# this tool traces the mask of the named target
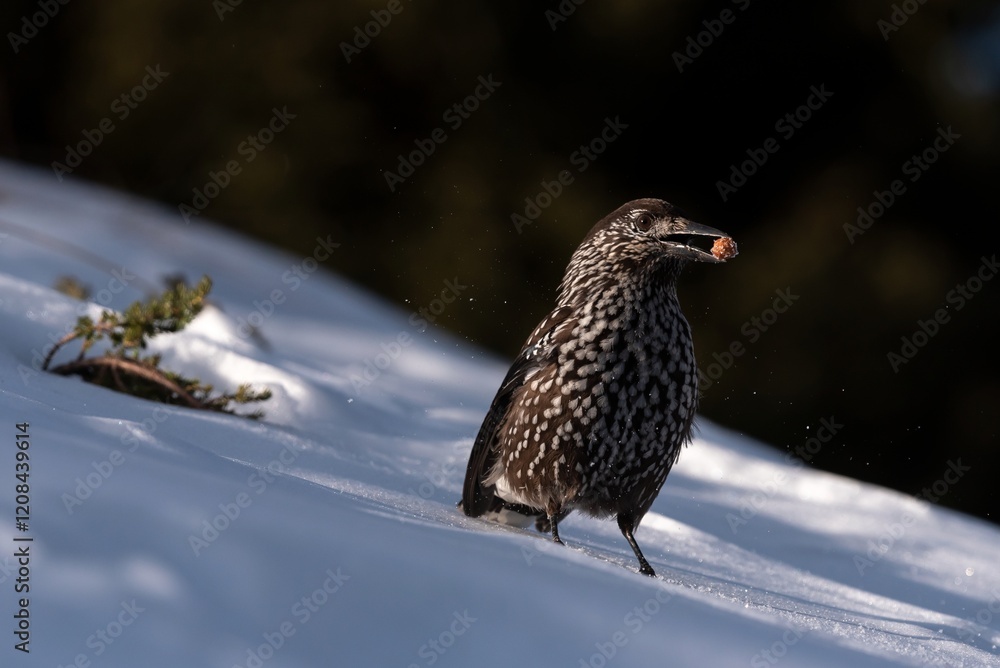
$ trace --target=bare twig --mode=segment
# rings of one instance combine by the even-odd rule
[[[75,331],[67,334],[54,344],[52,348],[45,358],[42,364],[42,369],[47,370],[48,366],[55,354],[61,347],[79,336],[79,334]]]
[[[77,330],[68,333],[55,343],[50,351],[45,358],[42,365],[42,370],[48,370],[48,366],[57,351],[63,346],[73,340],[82,336]],[[115,323],[108,323],[100,322],[93,325],[93,330],[104,333],[113,331],[116,325]],[[76,360],[81,361],[86,350],[82,348]]]

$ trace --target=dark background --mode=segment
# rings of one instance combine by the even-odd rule
[[[411,311],[432,303],[451,278],[469,286],[436,323],[509,358],[553,302],[558,281],[573,249],[595,221],[628,199],[656,195],[683,207],[696,220],[727,231],[740,243],[741,256],[724,266],[691,266],[681,291],[703,371],[736,341],[745,353],[720,363],[704,390],[704,416],[792,452],[816,433],[825,417],[843,425],[809,464],[916,494],[943,478],[952,461],[971,468],[938,502],[997,521],[997,308],[1000,280],[987,281],[959,310],[949,291],[970,280],[996,251],[1000,165],[1000,13],[994,3],[966,0],[896,3],[898,28],[888,32],[894,4],[864,0],[830,3],[727,1],[561,3],[568,17],[557,17],[559,3],[444,2],[429,0],[256,3],[103,0],[98,3],[4,2],[0,88],[0,154],[50,170],[106,118],[114,127],[71,173],[155,199],[176,211],[232,159],[242,168],[200,214],[305,256],[326,235],[343,245],[325,265]],[[771,137],[780,148],[724,201],[717,184]],[[405,182],[390,190],[384,175],[440,127],[445,138]],[[512,219],[564,169],[575,177],[532,223],[517,230]],[[905,189],[867,231],[850,241],[845,230],[897,179]],[[942,307],[949,320],[895,371],[888,358]],[[268,124],[276,107],[295,116],[250,163],[239,145]],[[608,117],[628,126],[582,173],[573,153],[599,136]],[[948,128],[959,137],[914,182],[905,164]],[[775,124],[808,101],[812,86],[833,93],[790,137]],[[475,92],[481,76],[501,84],[456,129],[447,110]],[[169,73],[122,119],[119,98],[141,83],[148,67]],[[372,10],[392,19],[348,60],[343,50],[366,25],[375,33]],[[780,289],[798,297],[783,315],[767,314]],[[690,48],[691,61],[678,66],[676,54]]]

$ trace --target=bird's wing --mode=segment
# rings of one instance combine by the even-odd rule
[[[538,370],[554,359],[557,349],[555,343],[559,332],[566,326],[566,307],[560,307],[553,311],[536,328],[510,368],[491,404],[476,438],[471,453],[463,489],[462,509],[466,515],[477,517],[492,509],[495,502],[493,485],[485,486],[483,481],[493,468],[498,454],[498,428],[503,423],[510,406],[513,394]]]

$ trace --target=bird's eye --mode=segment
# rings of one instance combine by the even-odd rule
[[[654,220],[652,213],[644,212],[638,216],[635,223],[638,230],[642,232],[647,232],[652,227]]]

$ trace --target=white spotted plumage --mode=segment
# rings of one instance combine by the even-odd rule
[[[686,220],[674,206],[660,200],[636,200],[611,213],[591,230],[569,261],[555,309],[536,326],[500,388],[477,438],[470,460],[462,503],[467,514],[477,515],[503,508],[542,515],[558,541],[557,521],[573,508],[598,516],[617,515],[622,531],[634,549],[644,573],[652,573],[631,534],[653,501],[689,436],[697,404],[697,378],[691,333],[677,300],[676,281],[685,259],[718,260],[687,245],[686,236],[725,236]]]
[[[599,516],[616,513],[615,501],[635,485],[622,472],[637,467],[668,472],[686,439],[696,406],[696,392],[676,389],[696,386],[691,334],[680,309],[673,284],[678,268],[652,244],[637,244],[635,236],[623,233],[628,221],[600,230],[573,255],[556,309],[537,327],[526,347],[536,359],[555,359],[555,364],[541,367],[514,397],[507,415],[508,435],[497,444],[503,454],[483,482],[496,485],[498,494],[503,500],[544,510],[556,496],[562,508],[578,507]],[[553,441],[566,440],[572,456],[554,456]],[[609,395],[624,396],[609,414]],[[513,473],[518,467],[528,469],[524,477]],[[651,485],[647,494],[658,492],[658,485]]]

